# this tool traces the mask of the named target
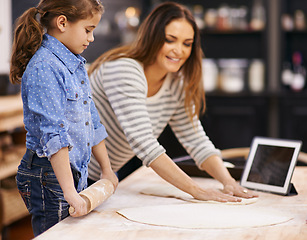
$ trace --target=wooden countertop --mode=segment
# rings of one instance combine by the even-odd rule
[[[263,192],[259,192],[260,198],[255,204],[262,206],[267,206],[289,212],[293,215],[293,219],[285,223],[272,226],[252,228],[218,229],[200,229],[194,230],[155,226],[132,222],[116,213],[119,209],[130,207],[182,203],[182,201],[177,199],[148,196],[140,194],[140,190],[152,184],[164,182],[150,168],[142,167],[136,171],[121,182],[118,187],[115,194],[92,212],[86,216],[79,218],[69,217],[34,239],[42,240],[67,239],[78,240],[78,239],[129,240],[173,239],[192,240],[215,239],[223,240],[234,239],[239,240],[258,239],[272,240],[307,239],[307,189],[305,185],[307,181],[307,167],[296,167],[292,181],[294,184],[299,194],[295,196],[282,196]],[[208,187],[221,187],[220,183],[215,180],[206,178],[194,178],[200,185]]]

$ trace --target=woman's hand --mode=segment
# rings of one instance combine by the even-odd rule
[[[237,183],[237,182],[233,181],[229,183],[226,183],[224,186],[223,193],[239,197],[244,198],[249,198],[258,197],[258,194],[241,186]]]
[[[258,195],[252,191],[246,189],[239,185],[231,175],[225,166],[222,160],[219,156],[213,155],[204,161],[201,167],[201,169],[202,169],[206,171],[213,177],[219,181],[223,184],[224,188],[222,192],[229,195],[242,198],[247,198],[258,197]]]
[[[226,194],[219,190],[215,189],[203,189],[176,165],[168,156],[164,153],[151,163],[150,167],[162,178],[176,187],[187,193],[191,195],[196,199],[205,201],[210,200],[222,202],[239,202],[242,200],[232,194]]]
[[[241,200],[242,199],[237,197],[230,194],[228,194],[216,189],[199,189],[192,195],[195,199],[200,200],[207,201],[209,200],[221,202],[240,202]]]

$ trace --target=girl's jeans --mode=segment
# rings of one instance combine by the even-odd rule
[[[32,214],[32,225],[34,236],[36,236],[42,233],[69,215],[68,208],[69,210],[69,204],[65,201],[62,190],[58,182],[50,162],[47,158],[39,158],[34,151],[27,149],[27,150],[19,166],[16,178],[17,186],[21,195],[30,214]]]

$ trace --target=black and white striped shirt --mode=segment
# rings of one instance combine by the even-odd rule
[[[179,141],[199,166],[207,157],[216,154],[220,154],[206,135],[200,122],[195,117],[194,122],[194,128],[188,117],[184,107],[184,94],[182,80],[173,76],[173,74],[168,74],[160,90],[153,96],[147,98],[147,93],[148,87],[142,64],[135,60],[127,58],[122,58],[117,60],[105,63],[90,76],[90,80],[92,89],[92,95],[102,121],[109,135],[105,140],[106,145],[113,170],[117,171],[127,162],[136,155],[147,166],[166,150],[159,143],[157,139],[167,125],[169,124]],[[93,156],[89,165],[89,177],[94,180],[99,180],[100,170],[99,165]]]

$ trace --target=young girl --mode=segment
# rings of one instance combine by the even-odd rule
[[[224,165],[219,152],[207,136],[198,118],[204,96],[201,68],[202,55],[199,32],[192,14],[187,8],[174,2],[165,2],[155,8],[144,21],[140,27],[137,37],[131,45],[114,49],[105,53],[96,60],[89,69],[91,86],[94,100],[103,123],[110,134],[106,143],[113,170],[117,171],[136,155],[145,165],[150,167],[165,180],[182,190],[192,195],[195,199],[222,201],[241,201],[239,197],[249,198],[257,195],[240,186],[231,176]],[[195,161],[200,169],[204,170],[223,184],[224,188],[223,192],[216,189],[205,189],[199,186],[170,159],[157,139],[167,125],[169,124],[180,142]],[[89,166],[89,176],[91,180],[98,180],[100,173],[99,164],[93,157]]]
[[[98,161],[102,172],[102,177],[111,180],[116,189],[118,180],[111,168],[104,141],[107,136],[104,126],[100,123],[97,111],[91,98],[88,77],[84,66],[85,60],[80,55],[94,39],[93,31],[99,22],[103,11],[103,6],[99,0],[41,0],[37,7],[30,8],[20,17],[16,26],[12,53],[10,78],[13,83],[21,83],[21,91],[23,103],[25,129],[27,130],[26,143],[27,150],[19,166],[16,179],[19,191],[29,211],[32,215],[32,224],[34,235],[38,235],[68,216],[69,204],[76,210],[71,216],[76,217],[86,214],[86,203],[77,193],[87,187],[88,164],[92,152]]]

